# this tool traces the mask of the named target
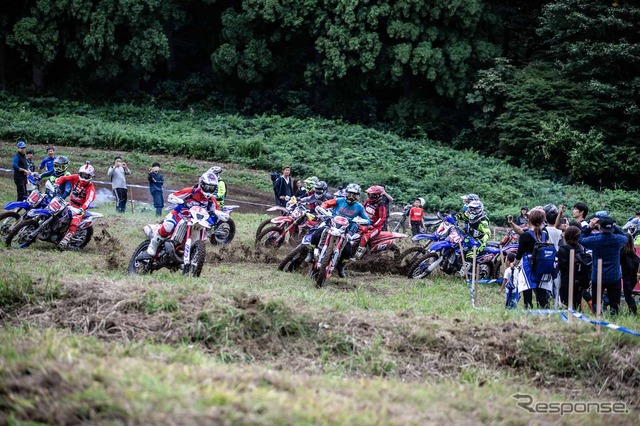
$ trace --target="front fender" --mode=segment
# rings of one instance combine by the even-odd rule
[[[51,213],[48,210],[44,209],[36,209],[29,211],[28,215],[31,217],[32,216],[36,216],[40,215],[42,216],[51,217]]]
[[[9,210],[20,209],[20,208],[24,209],[28,209],[29,205],[27,202],[15,201],[11,202],[9,202],[5,204],[4,208],[5,210]]]
[[[437,241],[439,242],[435,242],[430,246],[429,250],[434,252],[442,250],[453,247],[453,244],[448,241]]]
[[[292,223],[293,221],[293,219],[289,216],[278,216],[280,217],[272,218],[270,222],[278,225],[287,224],[287,225]]]

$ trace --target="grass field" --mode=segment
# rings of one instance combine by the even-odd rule
[[[253,250],[254,230],[266,214],[234,212],[238,233],[232,244],[221,249],[208,245],[207,261],[201,278],[187,278],[164,270],[145,277],[125,275],[132,250],[144,239],[141,227],[156,220],[149,211],[115,215],[113,205],[105,204],[97,209],[106,216],[96,224],[95,240],[82,252],[59,252],[51,244],[37,243],[25,250],[0,250],[0,424],[52,424],[94,423],[123,424],[562,424],[640,424],[640,339],[605,329],[598,335],[590,324],[563,324],[558,317],[533,317],[518,311],[505,311],[495,286],[481,286],[476,310],[471,306],[468,288],[461,279],[439,276],[415,282],[389,272],[372,273],[354,263],[347,279],[331,279],[326,288],[317,289],[306,275],[280,273],[275,266],[288,250],[286,246],[273,256]],[[530,394],[537,402],[604,401],[625,403],[629,413],[617,415],[532,414],[518,406],[514,394]],[[12,200],[15,190],[11,179],[0,177],[0,202]],[[183,170],[167,157],[168,169],[176,181],[187,181],[193,170]],[[253,172],[237,168],[230,180],[239,187]],[[638,320],[624,314],[614,322],[638,330]],[[93,151],[97,163],[110,161],[111,153]],[[139,165],[149,164],[148,158],[139,156]],[[256,193],[256,198],[269,197],[269,193]]]

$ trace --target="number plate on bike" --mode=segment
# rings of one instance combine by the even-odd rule
[[[36,192],[35,190],[31,192],[28,198],[28,202],[33,205],[39,203],[42,198],[41,194],[37,191]]]
[[[67,203],[60,197],[56,197],[51,200],[51,201],[48,206],[49,210],[55,213],[60,211],[66,207]]]

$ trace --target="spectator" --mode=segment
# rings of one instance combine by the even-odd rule
[[[628,238],[624,235],[614,234],[614,220],[606,215],[605,217],[594,217],[582,231],[578,241],[586,248],[592,250],[593,263],[591,280],[594,285],[597,283],[598,264],[598,260],[602,259],[602,291],[606,290],[609,297],[611,312],[612,315],[618,315],[618,308],[621,296],[621,287],[620,282],[622,278],[620,261],[621,257],[621,249],[627,244]],[[592,230],[599,226],[600,233],[592,236]]]
[[[149,187],[151,195],[153,200],[153,204],[156,212],[156,216],[161,216],[164,205],[163,189],[164,179],[163,175],[160,172],[160,163],[154,162],[152,166],[148,175]]]
[[[28,167],[27,159],[25,154],[26,144],[23,140],[17,143],[17,154],[13,157],[12,166],[14,173],[14,182],[16,186],[17,194],[17,201],[22,201],[26,198],[27,194],[26,184],[27,178],[31,173]]]
[[[507,256],[507,267],[504,274],[503,281],[501,287],[498,291],[498,295],[505,289],[507,290],[506,297],[505,307],[508,309],[515,309],[519,300],[519,294],[515,282],[516,274],[514,273],[515,269],[515,261],[516,257],[515,253],[509,253]]]
[[[637,315],[637,308],[635,300],[632,293],[637,281],[640,276],[640,259],[635,252],[633,236],[631,234],[627,234],[627,242],[621,252],[621,258],[620,258],[622,273],[623,287],[624,297],[630,311],[633,315]]]
[[[525,232],[520,236],[515,265],[522,261],[518,276],[518,290],[523,296],[525,308],[533,308],[533,293],[535,293],[538,306],[543,309],[549,309],[549,292],[552,287],[552,280],[542,280],[539,282],[533,281],[531,273],[531,256],[533,253],[536,242],[550,240],[547,230],[543,228],[545,218],[545,214],[543,208],[536,208],[529,211],[528,220],[529,231]]]
[[[119,155],[114,158],[114,165],[109,168],[107,174],[111,178],[112,188],[116,201],[116,211],[120,213],[124,213],[126,209],[127,197],[127,185],[125,176],[131,174],[131,172],[126,164]]]
[[[33,162],[34,151],[33,149],[30,149],[26,150],[25,155],[27,162],[27,167],[31,174],[35,173],[35,166]],[[28,177],[27,176],[26,182],[26,186],[27,194],[31,192],[35,187],[28,179]]]
[[[522,206],[520,211],[520,215],[516,217],[515,222],[516,226],[523,227],[527,224],[528,220],[528,212],[529,210],[527,206]]]
[[[291,169],[289,165],[284,165],[282,175],[280,176],[274,181],[273,186],[277,204],[283,207],[286,207],[286,203],[288,199],[294,195],[292,183],[290,175],[291,173]]]
[[[413,207],[410,209],[409,214],[411,226],[413,236],[414,236],[420,233],[421,228],[423,224],[424,210],[420,207],[422,207],[421,199],[417,198],[414,200]]]
[[[578,226],[580,228],[584,230],[588,225],[586,218],[589,210],[587,204],[580,202],[576,202],[573,207],[572,212],[573,221],[568,224],[562,224],[562,218],[565,211],[565,206],[561,204],[560,206],[559,213],[556,219],[555,227],[563,231],[570,225]]]
[[[569,289],[570,285],[574,288],[573,306],[576,310],[580,303],[583,297],[592,311],[592,298],[589,292],[590,278],[585,278],[581,280],[578,276],[574,276],[574,284],[569,284],[570,250],[574,249],[576,257],[585,250],[578,242],[581,232],[580,228],[574,225],[570,225],[564,232],[564,237],[565,243],[561,244],[557,252],[560,281],[560,287],[559,291],[560,301],[566,306],[568,306],[569,294]]]
[[[46,149],[47,156],[41,161],[39,168],[39,173],[48,172],[53,172],[54,167],[54,163],[55,155],[54,157],[55,150],[52,146],[48,146]]]
[[[299,179],[295,179],[297,180],[294,180],[294,194],[297,199],[303,198],[303,197],[307,196],[307,191],[306,187],[303,186],[303,181]]]

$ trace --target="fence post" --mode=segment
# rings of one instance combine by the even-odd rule
[[[596,318],[598,322],[596,326],[596,332],[600,333],[600,325],[599,323],[601,319],[602,299],[602,259],[598,259],[597,266],[597,311]]]
[[[477,247],[473,246],[473,254],[472,275],[472,280],[474,284],[474,296],[476,304],[477,307],[478,303],[478,285],[476,273],[476,265]]]
[[[575,254],[575,250],[571,248],[570,252],[569,263],[568,286],[569,284],[568,291],[568,308],[571,312],[574,308],[573,304],[574,296],[574,276]],[[569,311],[568,319],[568,323],[572,323],[573,314]]]
[[[134,202],[133,191],[133,187],[130,187],[130,196],[131,208],[133,214],[134,212]]]

